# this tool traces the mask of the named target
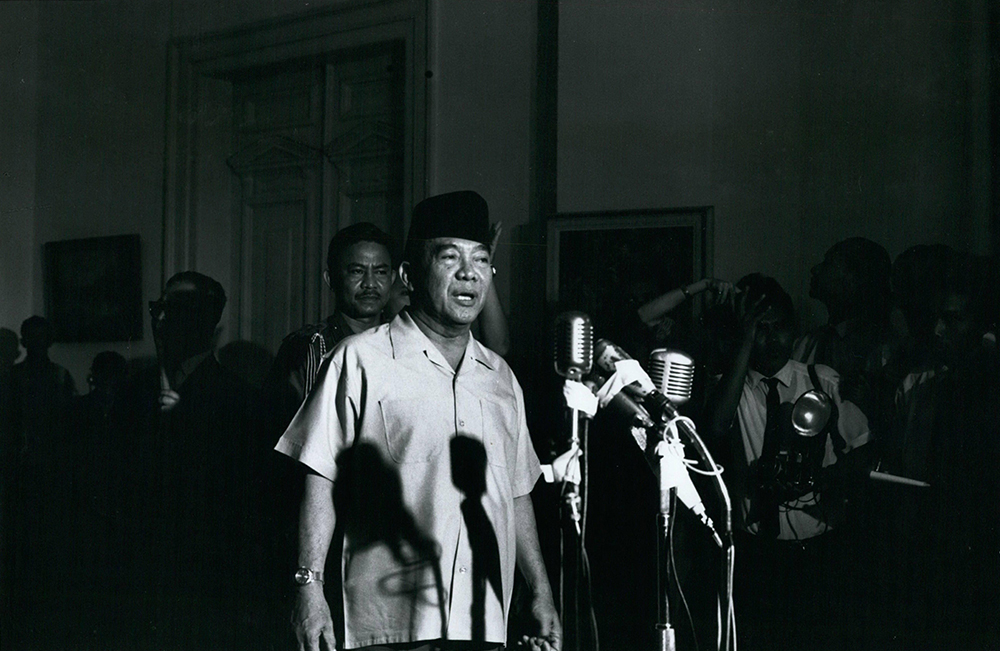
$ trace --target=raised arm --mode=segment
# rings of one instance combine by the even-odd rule
[[[758,323],[767,311],[767,307],[763,302],[766,297],[762,296],[752,306],[741,305],[741,342],[730,364],[717,385],[709,396],[706,406],[706,425],[710,435],[717,438],[725,435],[730,428],[741,398],[744,382],[748,371]]]
[[[733,287],[730,283],[710,278],[706,278],[693,283],[673,289],[647,302],[638,309],[638,315],[642,322],[651,327],[660,322],[664,316],[670,312],[687,299],[699,294],[707,290],[717,291],[719,301],[729,300],[733,293]]]

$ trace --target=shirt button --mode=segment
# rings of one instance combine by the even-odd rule
[[[467,568],[465,567],[460,567],[459,570],[460,573],[464,574],[467,572]]]
[[[459,426],[465,426],[465,424],[464,420],[459,420]]]

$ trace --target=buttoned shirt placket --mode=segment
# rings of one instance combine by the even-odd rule
[[[456,513],[459,525],[454,547],[455,551],[452,564],[453,569],[447,593],[446,628],[453,619],[452,610],[455,604],[471,604],[471,547],[468,540],[468,533],[461,513]],[[454,370],[444,359],[440,352],[431,347],[426,353],[429,361],[443,373],[451,375],[453,414],[453,436],[461,434],[467,436],[471,433],[465,430],[467,420],[471,422],[471,417],[465,413],[472,405],[461,405],[459,398],[459,381],[462,376],[471,372],[470,365],[476,363],[471,358],[467,347],[458,370]]]

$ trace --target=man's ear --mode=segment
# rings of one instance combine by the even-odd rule
[[[400,279],[409,291],[413,291],[412,279],[410,273],[410,265],[409,261],[404,261],[399,264],[398,274]]]
[[[323,273],[323,278],[325,283],[328,288],[332,290],[331,278],[329,272],[329,270],[324,270]]]

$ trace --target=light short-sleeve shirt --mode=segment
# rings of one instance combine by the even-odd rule
[[[345,648],[436,639],[471,640],[504,643],[514,576],[516,544],[513,499],[529,494],[542,472],[526,426],[522,390],[506,362],[471,337],[457,373],[405,311],[389,323],[343,340],[325,360],[315,387],[275,447],[333,482],[337,524],[344,531],[342,548],[329,550],[328,572],[340,555]],[[474,604],[474,575],[498,573]]]
[[[768,390],[763,374],[751,369],[745,379],[737,412],[741,445],[734,452],[734,479],[735,509],[734,518],[736,526],[753,534],[758,534],[759,522],[749,523],[748,518],[751,505],[749,481],[750,464],[761,457],[763,451],[764,435],[767,418],[766,398]],[[823,533],[830,528],[830,523],[824,519],[818,494],[810,492],[793,501],[779,504],[779,539],[788,540],[807,539]],[[815,365],[821,390],[831,396],[839,411],[837,426],[841,437],[846,444],[842,454],[867,443],[870,435],[867,418],[856,405],[848,401],[842,401],[837,388],[839,377],[833,369],[822,365]],[[810,377],[807,365],[790,359],[774,377],[778,379],[777,386],[782,403],[793,403],[804,393],[815,388]],[[838,460],[832,438],[828,436],[822,464],[826,468]]]

